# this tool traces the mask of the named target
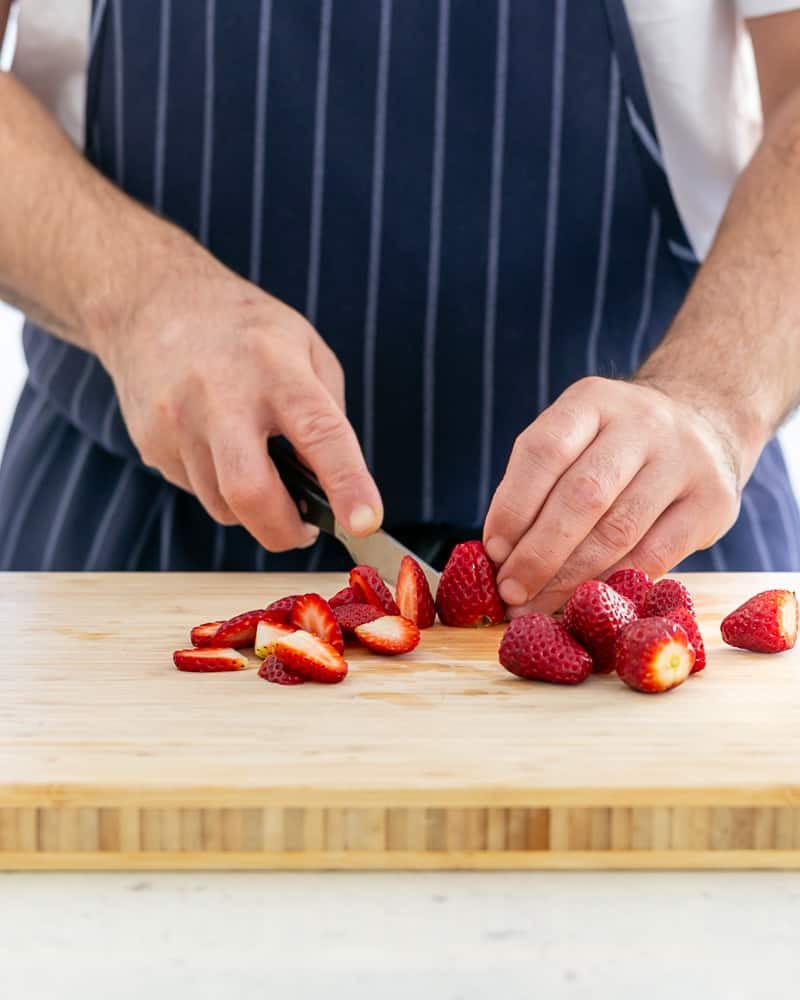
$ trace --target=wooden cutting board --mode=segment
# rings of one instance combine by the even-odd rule
[[[352,651],[350,676],[339,686],[280,687],[263,682],[254,671],[204,676],[178,673],[171,664],[171,650],[187,644],[187,626],[266,604],[282,594],[313,590],[329,595],[342,585],[341,575],[106,575],[0,574],[0,616],[4,653],[0,670],[0,868],[203,868],[800,867],[800,649],[772,657],[724,648],[717,629],[722,616],[752,593],[770,586],[796,586],[798,578],[708,574],[684,578],[695,595],[708,651],[708,669],[668,695],[648,696],[631,692],[614,676],[594,676],[577,689],[520,681],[497,666],[496,651],[502,630],[430,629],[415,653],[396,660]]]

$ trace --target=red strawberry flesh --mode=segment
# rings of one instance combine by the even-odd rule
[[[358,603],[354,592],[352,588],[348,586],[340,590],[327,601],[332,610],[336,608],[353,604]]]
[[[259,677],[272,683],[283,685],[296,685],[305,683],[306,679],[298,674],[292,672],[285,667],[277,657],[273,655],[269,655],[265,659],[258,672]]]
[[[300,595],[288,595],[277,600],[268,605],[265,612],[283,622],[288,622],[294,607],[295,603]]]
[[[224,624],[222,620],[202,624],[194,627],[191,631],[190,640],[193,646],[198,647],[202,647],[214,645],[214,638],[220,626]]]
[[[230,672],[244,669],[248,663],[247,658],[235,649],[230,647],[204,647],[178,650],[173,653],[173,662],[177,669],[182,671],[199,673]]]
[[[299,630],[276,642],[274,654],[287,669],[310,680],[322,683],[337,683],[344,679],[348,671],[347,664],[342,655],[331,645],[305,631]]]
[[[516,618],[510,623],[503,636],[499,650],[499,661],[506,670],[520,677],[557,684],[572,685],[580,683],[586,679],[592,671],[592,660],[588,651],[575,640],[560,623],[548,616],[534,613]]]
[[[388,615],[399,615],[399,609],[388,587],[374,567],[363,565],[357,565],[350,571],[349,578],[350,586],[358,602],[367,603],[381,610]]]
[[[639,617],[644,617],[647,597],[654,584],[648,575],[642,570],[634,568],[619,569],[604,582],[633,603]]]
[[[563,624],[570,634],[588,650],[593,659],[595,672],[608,673],[614,670],[615,643],[618,633],[637,618],[635,607],[631,602],[605,583],[595,580],[589,580],[579,586],[564,608]]]
[[[344,649],[344,643],[341,630],[328,603],[317,593],[308,593],[297,598],[290,619],[291,624],[316,636],[331,645],[341,653]]]
[[[689,592],[683,583],[675,579],[662,579],[655,583],[647,595],[645,602],[645,612],[644,617],[656,617],[663,616],[676,607],[685,607],[690,611],[694,612],[694,602]]]
[[[631,688],[646,693],[658,693],[666,691],[683,683],[689,675],[694,664],[695,652],[684,629],[678,624],[665,618],[655,617],[637,620],[624,628],[617,639],[616,650],[616,669],[622,680]]]
[[[420,565],[413,557],[406,555],[402,559],[396,587],[396,601],[402,616],[416,623],[420,629],[428,628],[434,624],[436,613],[434,600],[426,577]]]
[[[774,589],[755,595],[728,615],[721,624],[722,639],[729,645],[755,652],[776,653],[793,648],[796,642],[798,629],[798,604],[794,593],[788,590]]]
[[[470,541],[455,546],[441,576],[436,596],[436,609],[442,622],[446,625],[458,627],[479,627],[500,623],[505,616],[505,610],[497,590],[495,570],[480,541]]]
[[[352,604],[340,606],[332,610],[344,636],[354,636],[356,627],[384,616],[384,611],[367,604]]]
[[[372,621],[358,626],[355,630],[355,634],[361,644],[372,651],[382,655],[398,655],[408,652],[416,647],[420,640],[420,632],[415,623],[401,616],[383,616]]]
[[[266,612],[262,608],[237,615],[223,623],[219,628],[214,637],[214,645],[238,648],[252,647],[254,644],[257,625]]]

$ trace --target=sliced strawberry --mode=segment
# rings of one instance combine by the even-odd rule
[[[436,609],[442,624],[459,627],[480,627],[496,624],[502,621],[505,615],[505,610],[497,590],[495,570],[480,541],[469,541],[455,546],[442,573],[436,596]]]
[[[344,635],[349,636],[354,636],[356,627],[384,616],[384,612],[368,604],[351,604],[334,608],[333,613]]]
[[[214,647],[204,647],[179,650],[174,652],[173,657],[174,664],[178,670],[190,672],[204,673],[237,671],[246,668],[248,664],[247,658],[234,648]]]
[[[205,647],[214,644],[214,638],[220,626],[224,624],[223,620],[206,623],[196,626],[191,630],[190,639],[194,647]]]
[[[372,651],[384,655],[398,655],[408,652],[416,647],[420,640],[420,632],[416,624],[408,619],[401,616],[383,616],[371,622],[365,623],[356,627],[355,634],[360,643]]]
[[[265,610],[270,615],[277,618],[281,621],[288,622],[299,595],[290,595],[281,598],[271,603]]]
[[[798,631],[798,604],[794,593],[788,590],[775,589],[758,593],[728,615],[721,624],[722,639],[729,645],[756,652],[775,653],[795,647]]]
[[[350,572],[349,579],[352,590],[359,602],[367,603],[381,610],[388,615],[399,615],[399,609],[389,589],[376,570],[372,567],[364,565],[357,565]]]
[[[275,655],[268,655],[265,659],[258,672],[260,677],[272,683],[284,685],[294,685],[306,683],[306,678],[288,670]]]
[[[214,636],[213,641],[215,646],[239,648],[251,647],[254,645],[257,625],[266,612],[262,609],[257,609],[236,616],[224,622],[218,629]]]
[[[706,654],[703,640],[698,623],[693,613],[683,606],[671,610],[664,617],[679,624],[685,631],[695,652],[695,660],[691,672],[692,674],[700,672],[706,667]]]
[[[287,669],[302,676],[307,679],[323,683],[337,683],[344,679],[348,671],[348,666],[341,653],[328,643],[305,631],[299,630],[277,641],[274,654]]]
[[[402,559],[396,587],[396,599],[401,615],[417,624],[420,629],[428,628],[434,624],[436,614],[434,600],[427,580],[418,562],[407,554]]]
[[[332,610],[341,607],[359,603],[352,588],[348,586],[336,592],[327,602]]]
[[[330,644],[341,653],[344,649],[344,643],[341,630],[328,603],[317,593],[308,593],[297,598],[289,623],[300,629],[304,630]]]
[[[616,669],[621,679],[631,688],[647,693],[658,693],[666,691],[683,683],[691,672],[695,659],[695,651],[685,631],[678,623],[662,617],[654,617],[634,621],[621,630],[616,643]]]
[[[296,631],[295,627],[265,614],[258,623],[254,643],[255,655],[263,660],[272,653],[276,642],[281,638]]]

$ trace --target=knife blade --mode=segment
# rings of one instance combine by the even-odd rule
[[[434,595],[438,586],[440,574],[425,561],[387,532],[381,529],[366,537],[357,537],[350,534],[336,521],[328,500],[317,479],[297,458],[286,443],[277,438],[270,438],[268,446],[269,453],[290,495],[297,505],[301,517],[337,539],[342,543],[356,564],[366,564],[375,567],[385,580],[396,583],[402,559],[406,555],[412,556],[419,564]]]

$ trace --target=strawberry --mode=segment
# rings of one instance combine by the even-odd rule
[[[288,623],[284,623],[270,615],[264,614],[257,626],[254,644],[255,655],[262,659],[271,655],[279,638],[294,632],[296,628]]]
[[[348,586],[340,590],[327,601],[332,610],[336,608],[350,605],[358,603],[352,588]]]
[[[402,559],[396,587],[396,599],[401,615],[416,623],[419,629],[428,628],[434,624],[436,614],[434,600],[427,580],[418,562],[408,554]]]
[[[384,616],[383,611],[367,604],[351,604],[337,607],[333,610],[333,614],[337,621],[344,635],[354,636],[356,627]]]
[[[580,584],[564,608],[563,623],[568,632],[589,651],[593,659],[595,672],[608,673],[614,670],[614,645],[618,633],[637,618],[636,610],[632,602],[605,583],[597,580],[591,580]]]
[[[706,656],[704,644],[698,623],[693,613],[684,607],[671,609],[664,617],[679,624],[685,631],[695,652],[695,660],[691,673],[698,673],[706,667]]]
[[[695,652],[684,629],[677,623],[662,617],[653,617],[636,621],[624,628],[618,638],[616,645],[616,669],[622,680],[631,688],[648,693],[659,693],[680,685],[689,675],[695,662]]]
[[[219,628],[225,622],[221,620],[198,625],[191,629],[190,640],[195,647],[203,647],[213,645],[215,636]]]
[[[271,603],[264,611],[284,622],[288,622],[295,603],[300,595],[290,595],[281,598]]]
[[[604,582],[630,601],[634,606],[639,617],[645,617],[645,605],[647,596],[653,585],[651,578],[642,570],[634,568],[619,569]]]
[[[223,647],[228,646],[235,648],[251,647],[254,645],[257,625],[266,612],[262,609],[257,609],[236,616],[228,620],[221,625],[215,634],[213,640],[215,646]]]
[[[245,668],[248,664],[247,658],[234,648],[216,647],[207,647],[178,650],[173,653],[173,662],[177,669],[182,671],[203,673],[237,671]]]
[[[694,613],[694,603],[692,597],[683,583],[674,579],[662,579],[653,585],[647,596],[645,603],[645,617],[657,617],[664,616],[670,611],[677,607],[684,607]]]
[[[370,604],[388,615],[399,615],[399,609],[389,589],[376,570],[372,567],[364,565],[357,565],[350,571],[349,582],[357,602]]]
[[[758,593],[728,615],[721,624],[722,639],[729,645],[757,652],[774,653],[793,648],[796,641],[798,629],[798,604],[794,592],[776,589]]]
[[[548,616],[532,613],[514,619],[504,633],[499,650],[499,661],[508,671],[520,677],[558,684],[578,684],[585,680],[592,671],[592,659],[588,651],[573,638],[561,623]]]
[[[305,683],[305,678],[286,669],[281,662],[273,655],[268,655],[265,659],[258,672],[260,677],[270,682],[283,685],[295,685]]]
[[[341,654],[344,650],[344,643],[341,630],[328,604],[319,594],[311,593],[298,597],[294,606],[289,623],[299,629],[305,630],[333,646]]]
[[[455,546],[441,576],[436,596],[436,609],[442,622],[447,626],[468,627],[487,626],[501,622],[505,616],[505,610],[497,590],[494,566],[488,558],[480,541],[469,541]]]
[[[348,671],[348,666],[341,653],[328,643],[305,631],[299,630],[280,639],[275,645],[274,654],[286,669],[307,679],[324,683],[337,683],[344,679]]]
[[[418,645],[420,638],[419,629],[415,623],[401,616],[383,616],[370,622],[362,624],[356,627],[355,634],[361,644],[373,652],[385,655],[396,655],[408,652]]]

